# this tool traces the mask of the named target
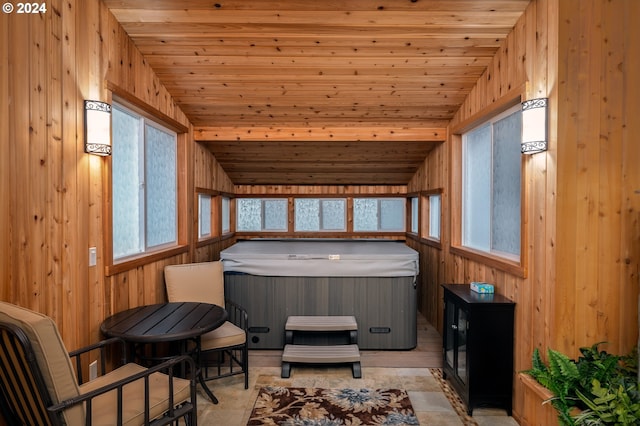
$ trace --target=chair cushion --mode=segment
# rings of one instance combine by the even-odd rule
[[[126,385],[123,389],[123,425],[142,425],[144,421],[144,380],[139,380]],[[169,382],[167,374],[155,373],[149,377],[150,400],[150,420],[159,417],[169,409]],[[94,398],[92,409],[92,425],[116,425],[117,413],[115,407],[117,407],[117,391],[115,390]],[[90,391],[130,376],[147,369],[134,363],[130,363],[121,367],[80,386],[80,392],[84,394]],[[176,405],[190,399],[190,384],[189,380],[174,377],[174,404]]]
[[[201,342],[201,348],[203,351],[239,345],[243,344],[246,340],[246,335],[244,330],[227,321],[220,327],[206,334],[202,335]]]
[[[224,293],[224,283],[223,266],[220,261],[209,262],[169,265],[164,268],[165,280],[168,299],[169,302],[198,302],[209,303],[224,307],[225,306]]]
[[[28,309],[4,302],[0,302],[0,322],[11,323],[21,328],[29,339],[37,362],[40,367],[46,387],[54,404],[79,395],[79,390],[72,364],[55,323],[50,317]],[[68,425],[84,424],[84,408],[80,405],[63,410],[63,417]]]

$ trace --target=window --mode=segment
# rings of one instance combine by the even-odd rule
[[[345,199],[311,199],[304,198],[300,199],[295,199],[295,232],[306,231],[346,231],[346,203]]]
[[[112,142],[113,146],[112,165],[112,205],[113,255],[114,260],[152,251],[177,244],[178,234],[178,220],[177,197],[178,193],[177,170],[177,137],[176,133],[120,105],[114,104],[112,115]]]
[[[419,198],[417,197],[413,197],[409,200],[411,200],[411,232],[417,234],[419,230]]]
[[[221,228],[223,234],[231,232],[230,217],[230,198],[223,196],[221,200]]]
[[[241,198],[236,200],[237,212],[237,231],[241,232],[252,231],[287,231],[288,227],[288,218],[287,214],[288,200],[284,199]]]
[[[211,203],[212,199],[211,195],[205,194],[198,194],[198,238],[201,239],[213,236],[212,235],[211,222]]]
[[[438,194],[428,195],[427,198],[428,202],[429,216],[428,237],[436,240],[440,240],[440,229],[441,207],[441,196]]]
[[[355,198],[353,201],[353,219],[355,232],[370,231],[397,232],[404,232],[406,228],[405,225],[405,208],[406,202],[404,198]]]
[[[461,240],[462,246],[489,253],[511,260],[520,260],[521,230],[521,156],[520,151],[521,119],[520,106],[515,106],[467,132],[462,135],[462,219]]]

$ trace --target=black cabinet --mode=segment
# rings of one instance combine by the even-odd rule
[[[481,406],[503,407],[511,416],[513,379],[514,375],[513,366],[514,302],[498,294],[482,294],[471,291],[469,284],[444,284],[443,374],[466,404],[468,414],[472,414],[473,408]]]

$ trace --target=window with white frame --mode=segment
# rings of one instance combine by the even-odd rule
[[[212,236],[211,217],[211,213],[212,197],[208,194],[204,194],[200,193],[198,196],[198,238],[201,239],[207,238]]]
[[[223,196],[221,200],[221,226],[222,234],[225,234],[231,232],[230,217],[230,198]]]
[[[346,199],[325,199],[303,198],[296,198],[294,205],[294,229],[296,232],[311,231],[346,231]]]
[[[406,202],[405,198],[354,198],[353,203],[353,226],[355,232],[371,231],[376,232],[404,232],[406,228],[405,219],[405,208]]]
[[[287,231],[288,227],[288,199],[282,199],[243,198],[238,198],[236,201],[237,218],[236,216],[236,229],[238,232],[259,231]]]
[[[175,245],[178,239],[178,225],[177,136],[175,132],[119,104],[114,104],[112,115],[112,207],[113,259],[117,260]]]
[[[461,242],[463,246],[488,253],[511,260],[519,260],[521,243],[521,155],[520,150],[521,122],[521,109],[518,105],[485,122],[462,135],[462,219]]]

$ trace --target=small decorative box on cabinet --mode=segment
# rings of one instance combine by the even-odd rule
[[[443,374],[466,404],[468,415],[472,414],[473,408],[482,406],[503,407],[511,416],[512,407],[513,367],[514,302],[498,294],[484,294],[473,292],[468,284],[444,284]]]

